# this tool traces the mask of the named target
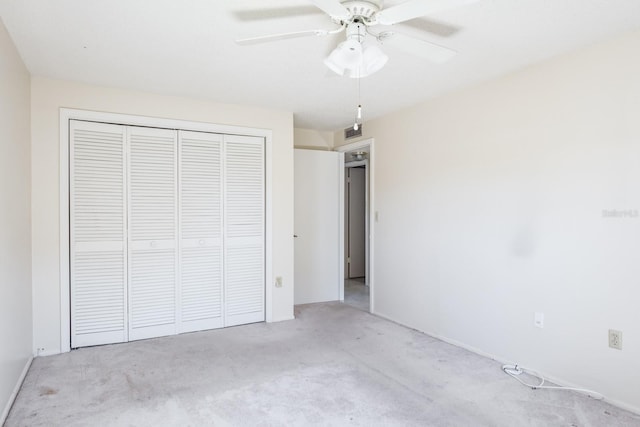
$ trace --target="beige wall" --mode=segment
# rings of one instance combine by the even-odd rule
[[[0,19],[0,425],[3,420],[9,399],[32,352],[31,272],[30,173],[30,130],[29,125],[30,77],[3,24]]]
[[[327,131],[319,131],[310,129],[298,128],[294,128],[294,142],[295,148],[306,149],[329,150],[333,149],[334,137],[333,132]]]
[[[375,308],[380,314],[419,329],[509,361],[518,362],[566,382],[593,389],[619,404],[640,411],[640,217],[605,218],[602,210],[640,212],[640,32],[636,32],[366,123],[364,137],[375,137],[375,208],[379,213],[375,239]],[[623,351],[608,348],[607,337],[609,328],[623,330]],[[534,312],[545,312],[544,329],[534,327]],[[344,143],[338,131],[336,145]]]
[[[59,217],[59,111],[60,107],[164,118],[269,129],[273,130],[273,191],[272,195],[273,239],[273,276],[283,276],[283,288],[273,288],[273,321],[293,319],[293,113],[232,105],[225,105],[191,99],[99,87],[34,77],[32,81],[32,110],[33,224],[33,277],[34,343],[41,353],[50,354],[60,352]]]

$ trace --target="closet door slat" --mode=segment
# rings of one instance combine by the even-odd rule
[[[180,333],[223,327],[222,247],[222,135],[208,133],[179,131],[180,159],[180,266],[181,322],[179,328]]]
[[[129,339],[134,340],[176,334],[176,326],[179,321],[177,276],[178,272],[177,251],[177,134],[176,130],[136,127],[127,128],[129,149]]]
[[[70,125],[70,238],[71,348],[121,342],[127,341],[126,231],[125,177],[124,149],[125,127],[71,120]]]
[[[232,136],[226,135],[224,139],[225,161],[225,196],[224,200],[225,236],[225,326],[230,326],[254,322],[265,321],[265,179],[264,157],[265,147],[263,137]]]

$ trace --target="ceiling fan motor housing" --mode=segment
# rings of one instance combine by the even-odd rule
[[[375,14],[380,11],[382,5],[382,1],[354,1],[350,0],[342,3],[345,8],[350,12],[351,16],[348,22],[362,22],[366,24],[370,21],[375,20]]]
[[[347,24],[346,32],[346,36],[347,40],[355,40],[360,43],[363,42],[366,35],[366,31],[365,24],[358,22],[354,22]]]

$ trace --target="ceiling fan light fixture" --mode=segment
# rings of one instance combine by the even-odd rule
[[[334,51],[331,55],[324,60],[325,65],[332,71],[341,76],[344,76],[345,72],[345,68],[338,63],[335,59]]]
[[[343,75],[347,75],[352,78],[363,78],[371,75],[383,68],[390,58],[377,46],[373,44],[363,44],[363,56],[362,61],[357,68],[353,69],[344,70]]]
[[[346,25],[347,39],[338,45],[324,61],[328,68],[340,75],[355,78],[361,78],[372,74],[378,71],[385,65],[388,60],[388,56],[382,52],[382,50],[374,44],[365,41],[366,35],[366,26],[358,20]]]
[[[388,62],[389,58],[379,47],[374,44],[367,44],[363,50],[363,60],[362,66],[363,70],[366,75],[370,75],[378,71],[384,67],[387,62]]]
[[[344,70],[357,68],[362,61],[363,53],[361,44],[355,40],[348,40],[343,42],[335,49],[331,53],[325,61],[326,65],[335,72],[339,74],[344,74]]]

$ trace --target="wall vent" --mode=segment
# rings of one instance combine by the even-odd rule
[[[359,124],[358,130],[354,130],[353,126],[348,128],[344,129],[345,139],[349,139],[358,137],[362,136],[362,132],[363,126]]]

